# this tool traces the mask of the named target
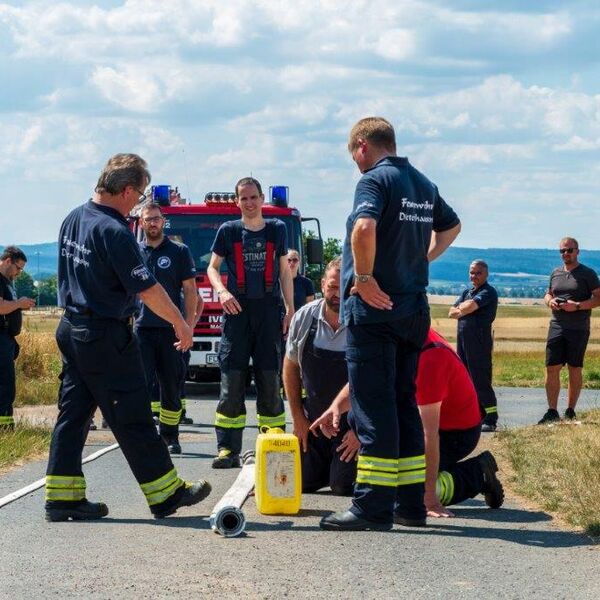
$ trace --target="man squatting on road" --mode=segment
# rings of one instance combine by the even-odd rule
[[[52,521],[94,519],[108,515],[106,504],[89,502],[86,498],[86,484],[82,469],[82,452],[87,435],[88,423],[98,406],[121,448],[154,516],[158,518],[173,514],[179,507],[194,505],[209,495],[211,487],[204,479],[193,483],[182,480],[173,465],[167,447],[154,426],[139,345],[132,331],[131,320],[137,308],[137,295],[157,315],[174,325],[177,350],[184,351],[192,345],[192,331],[165,291],[145,265],[138,245],[128,226],[126,216],[144,196],[142,192],[151,181],[146,162],[135,154],[117,154],[110,159],[100,174],[93,199],[73,210],[65,219],[60,229],[58,275],[59,305],[65,309],[56,333],[63,363],[58,403],[59,413],[52,437],[46,480],[46,519]]]
[[[325,516],[321,521],[321,528],[339,530],[389,530],[394,521],[404,525],[424,525],[426,516],[424,501],[425,466],[423,430],[415,399],[415,379],[418,357],[429,329],[430,319],[426,291],[428,280],[428,263],[442,253],[458,235],[460,228],[459,218],[439,195],[437,187],[411,165],[406,158],[397,157],[394,128],[385,118],[374,117],[361,120],[351,129],[348,148],[362,175],[357,185],[353,210],[348,219],[343,255],[341,320],[347,327],[347,354],[353,420],[360,443],[353,502],[350,510]]]
[[[151,403],[159,400],[159,431],[171,454],[181,454],[179,439],[179,425],[182,413],[181,396],[181,380],[185,366],[182,353],[177,350],[175,332],[170,323],[157,315],[143,302],[140,314],[135,322],[134,330],[140,346]],[[183,293],[183,306],[187,324],[192,332],[202,311],[203,304],[197,292],[195,280],[196,269],[190,251],[186,245],[172,241],[164,235],[165,220],[160,207],[157,203],[150,201],[143,204],[140,213],[140,223],[146,239],[139,245],[148,269],[165,290],[174,305],[180,306]]]
[[[430,328],[419,358],[416,382],[416,399],[424,430],[426,472],[424,501],[428,517],[448,517],[455,516],[446,507],[482,493],[489,508],[498,508],[503,504],[504,494],[502,486],[496,476],[497,464],[492,454],[486,451],[475,457],[463,460],[476,449],[481,433],[481,417],[479,401],[472,381],[464,364],[446,340],[434,330]],[[330,407],[310,426],[313,432],[320,430],[328,438],[340,431],[340,423],[345,412],[350,409],[350,396],[348,386],[335,398]]]
[[[577,239],[566,237],[559,242],[559,250],[563,264],[551,273],[548,291],[544,297],[544,302],[552,310],[546,345],[546,390],[548,409],[538,424],[544,424],[559,420],[560,416],[557,409],[560,390],[560,370],[567,363],[569,376],[568,389],[568,406],[564,414],[566,419],[576,419],[575,409],[582,386],[582,370],[585,353],[590,334],[590,325],[591,309],[600,306],[600,282],[595,271],[578,262],[579,250]]]
[[[293,432],[299,438],[301,446],[302,482],[303,492],[314,492],[328,485],[335,495],[351,495],[356,475],[356,456],[359,444],[354,432],[350,429],[345,415],[341,417],[339,429],[330,437],[311,435],[309,431],[310,424],[328,408],[340,391],[347,386],[348,376],[345,358],[346,344],[346,327],[339,322],[341,258],[336,258],[327,265],[321,282],[322,298],[309,303],[295,313],[290,326],[283,368],[284,385],[293,420]],[[302,397],[303,387],[307,397]]]
[[[280,392],[281,339],[287,331],[294,312],[292,279],[287,259],[287,234],[285,224],[279,219],[265,220],[262,215],[264,200],[260,182],[248,176],[237,182],[235,189],[235,202],[241,212],[241,219],[227,222],[218,229],[207,274],[223,308],[224,318],[219,355],[221,374],[220,398],[216,412],[215,424],[218,452],[212,464],[213,469],[239,467],[243,433],[246,423],[245,392],[247,373],[251,358],[257,393],[257,419],[259,428],[263,426],[285,428],[285,412]],[[222,282],[219,270],[224,259],[227,265],[227,288]],[[282,294],[285,306],[285,313],[282,320],[280,304]]]
[[[450,309],[448,317],[457,319],[457,353],[466,366],[473,381],[484,416],[482,431],[491,432],[496,431],[498,418],[497,401],[492,384],[492,368],[493,340],[492,325],[496,315],[498,303],[498,295],[496,289],[487,283],[489,271],[487,263],[479,259],[472,262],[469,269],[469,278],[474,287],[465,290]]]
[[[14,246],[7,246],[0,256],[0,430],[14,429],[13,405],[15,400],[16,390],[15,361],[19,353],[19,345],[15,338],[19,335],[22,325],[22,310],[27,310],[35,306],[35,300],[25,297],[17,298],[13,283],[16,278],[23,270],[27,261],[26,255],[18,248]]]

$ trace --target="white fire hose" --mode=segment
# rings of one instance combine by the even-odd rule
[[[210,523],[212,530],[226,537],[236,537],[242,534],[245,528],[246,522],[245,516],[241,509],[250,492],[253,490],[255,482],[255,453],[252,451],[248,451],[242,455],[243,466],[242,470],[233,484],[230,488],[216,505],[213,510],[210,516]]]

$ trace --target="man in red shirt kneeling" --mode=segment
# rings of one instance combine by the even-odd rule
[[[503,487],[496,476],[497,464],[492,454],[487,451],[467,460],[462,460],[474,451],[480,438],[482,414],[475,388],[466,368],[456,353],[444,338],[434,330],[430,329],[419,359],[416,383],[416,398],[423,425],[425,440],[426,467],[425,503],[429,517],[449,517],[453,515],[445,506],[458,503],[482,493],[489,508],[500,508],[504,499]]]
[[[482,494],[489,508],[498,508],[504,503],[504,493],[502,485],[496,476],[498,469],[495,459],[489,450],[463,461],[476,447],[480,438],[482,414],[476,391],[466,368],[456,353],[444,338],[434,330],[430,329],[419,359],[416,382],[416,399],[424,428],[426,464],[425,503],[428,517],[451,517],[455,515],[445,507]],[[337,433],[341,415],[350,409],[349,390],[347,385],[335,399],[328,410],[310,426],[313,433],[319,429],[329,438]],[[349,414],[349,424],[353,420]]]

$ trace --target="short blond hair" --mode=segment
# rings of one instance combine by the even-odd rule
[[[359,147],[359,140],[363,140],[368,142],[374,146],[384,149],[394,154],[396,153],[396,141],[394,129],[390,122],[381,117],[368,117],[360,120],[355,124],[351,130],[349,137],[348,148],[349,152],[353,152]]]

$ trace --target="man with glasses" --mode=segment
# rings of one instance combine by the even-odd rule
[[[172,454],[182,453],[179,441],[179,425],[182,413],[180,389],[184,366],[182,354],[175,347],[177,340],[174,330],[170,323],[153,312],[151,308],[143,302],[140,314],[136,320],[134,329],[140,345],[153,413],[158,412],[160,433]],[[148,268],[155,278],[164,288],[174,305],[180,306],[183,293],[183,306],[187,324],[193,330],[199,317],[198,296],[195,280],[196,270],[192,256],[187,246],[173,241],[164,235],[165,222],[160,205],[152,201],[148,201],[141,206],[140,221],[145,238],[141,245],[141,250]],[[154,385],[156,377],[159,386]]]
[[[578,262],[579,250],[577,239],[566,237],[560,241],[559,250],[563,265],[554,269],[550,277],[549,288],[544,297],[544,302],[552,311],[549,327],[546,348],[546,380],[545,384],[548,409],[538,424],[547,424],[561,419],[557,409],[560,390],[560,370],[567,363],[569,376],[568,389],[568,406],[563,416],[570,420],[576,418],[575,408],[582,386],[582,370],[584,357],[590,333],[590,323],[591,309],[600,305],[600,282],[595,271]]]
[[[17,298],[13,283],[16,278],[23,270],[27,259],[25,254],[18,248],[14,246],[7,246],[0,256],[0,431],[14,428],[13,406],[16,392],[15,361],[18,355],[19,347],[15,337],[20,333],[22,322],[22,316],[21,311],[32,308],[35,304],[35,300],[25,297]]]
[[[498,301],[497,291],[487,281],[489,273],[487,263],[479,259],[472,262],[469,269],[469,277],[473,287],[465,289],[449,311],[449,317],[458,320],[457,333],[457,353],[466,366],[473,381],[484,417],[482,424],[482,432],[492,432],[496,430],[498,418],[497,401],[492,385],[492,364],[493,342],[492,324],[496,316]]]
[[[109,513],[106,504],[89,502],[86,497],[86,483],[82,470],[82,453],[87,435],[88,423],[98,406],[117,440],[155,518],[167,517],[182,507],[196,504],[209,495],[211,488],[207,481],[188,482],[181,479],[172,463],[167,447],[154,427],[139,346],[131,328],[132,316],[138,308],[137,296],[155,313],[173,325],[178,350],[184,351],[192,345],[192,332],[179,310],[146,266],[126,217],[143,196],[141,192],[151,181],[145,160],[134,154],[117,154],[110,159],[100,174],[93,199],[74,209],[65,219],[60,230],[58,272],[59,304],[64,310],[56,335],[63,362],[58,404],[59,412],[52,438],[46,478],[46,520],[52,521],[101,519]]]

